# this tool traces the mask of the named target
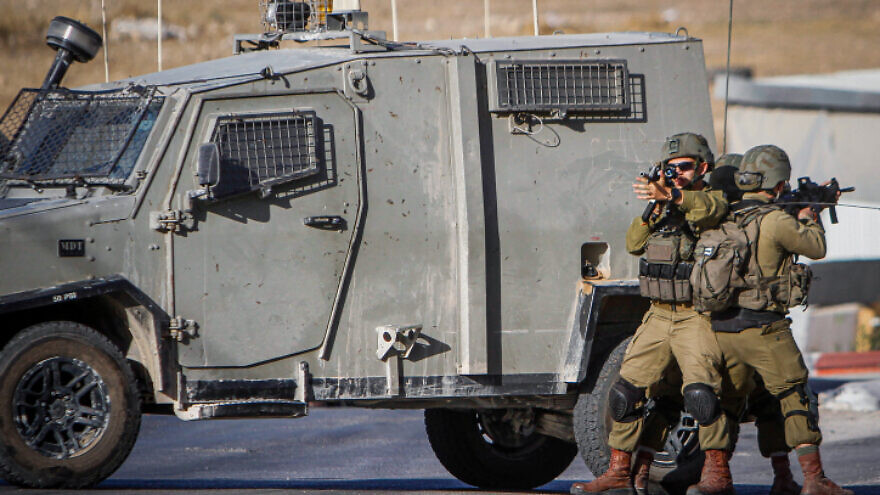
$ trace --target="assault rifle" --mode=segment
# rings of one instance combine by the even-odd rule
[[[785,212],[796,216],[801,209],[809,207],[818,215],[823,206],[828,206],[830,219],[833,224],[838,223],[835,206],[838,201],[838,193],[845,193],[855,191],[854,187],[841,188],[836,178],[832,178],[828,184],[820,185],[814,182],[808,177],[800,177],[797,182],[799,187],[795,190],[787,190],[776,202],[785,205]]]
[[[665,177],[667,183],[671,183],[671,181],[678,177],[678,172],[676,168],[671,166],[664,167],[662,162],[654,162],[651,169],[647,172],[641,172],[640,176],[646,179],[650,182],[658,182]],[[648,203],[641,217],[646,224],[650,219],[657,201],[652,199]]]

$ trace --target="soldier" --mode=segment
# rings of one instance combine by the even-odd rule
[[[784,441],[784,422],[778,400],[767,391],[760,377],[755,374],[753,369],[740,364],[736,364],[722,370],[723,380],[721,403],[723,413],[727,416],[730,429],[730,452],[735,448],[739,430],[739,422],[752,419],[756,422],[759,450],[764,457],[769,459],[775,476],[769,495],[798,495],[802,489],[794,480],[788,460],[788,455],[791,450]],[[683,406],[680,392],[681,384],[681,372],[674,363],[667,371],[664,380],[649,388],[649,395],[654,401],[652,412],[646,419],[638,452],[646,450],[651,454],[664,448],[671,426],[677,423]],[[721,190],[733,209],[744,193],[737,187],[734,177],[743,158],[741,154],[725,154],[718,159],[709,179],[711,190]],[[645,493],[649,477],[649,465],[641,465],[634,477],[634,487],[639,494]],[[724,347],[720,346],[724,356],[729,352]]]
[[[709,185],[712,190],[722,191],[726,200],[729,204],[738,201],[742,198],[742,193],[736,185],[734,178],[734,174],[738,171],[742,158],[741,154],[728,153],[718,158],[709,178]]]
[[[634,218],[627,234],[627,248],[630,253],[644,256],[640,261],[640,285],[643,296],[651,298],[651,306],[628,346],[620,372],[620,379],[612,386],[609,396],[609,409],[614,422],[608,443],[611,450],[610,465],[606,472],[590,483],[576,483],[570,488],[573,494],[592,493],[633,494],[631,462],[643,428],[646,389],[660,380],[663,372],[675,358],[682,371],[684,385],[682,391],[685,407],[700,422],[700,445],[707,453],[707,462],[717,466],[722,478],[730,480],[725,451],[729,445],[728,426],[719,406],[721,353],[710,327],[709,318],[693,310],[688,279],[695,239],[700,230],[713,226],[726,215],[727,205],[720,192],[710,192],[703,177],[712,167],[715,159],[704,137],[689,132],[669,137],[662,148],[664,169],[671,169],[668,178],[654,183],[642,178],[634,186],[638,199],[657,201],[648,219]],[[654,454],[643,450],[637,458],[634,469],[638,470],[652,462]]]
[[[712,313],[712,324],[731,374],[752,368],[762,377],[767,390],[779,400],[784,420],[784,435],[787,445],[795,450],[804,474],[804,485],[801,493],[811,495],[852,495],[852,491],[841,488],[824,475],[819,452],[822,437],[818,424],[818,403],[807,382],[808,371],[790,330],[790,319],[786,318],[788,308],[801,303],[805,297],[810,275],[792,259],[799,254],[816,260],[824,257],[826,249],[824,231],[814,210],[808,207],[799,210],[796,219],[771,202],[782,193],[790,178],[791,168],[788,156],[777,146],[765,145],[750,149],[743,157],[740,171],[735,174],[737,186],[744,192],[742,201],[730,208],[734,217],[747,235],[749,254],[743,287],[733,292],[732,307]],[[688,490],[689,495],[713,493],[715,489],[702,481]],[[787,456],[772,456],[775,471],[778,462],[787,469]]]

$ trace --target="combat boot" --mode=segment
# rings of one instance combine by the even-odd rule
[[[787,454],[784,455],[772,455],[770,458],[772,467],[774,474],[774,479],[770,491],[770,495],[799,495],[801,491],[801,486],[794,481],[790,466],[789,458]]]
[[[841,487],[825,476],[822,465],[818,449],[813,452],[803,454],[798,457],[804,476],[804,484],[800,495],[854,495],[853,491]]]
[[[586,483],[579,482],[572,485],[569,492],[574,495],[587,494],[624,495],[634,495],[634,491],[632,485],[631,467],[632,453],[623,451],[612,448],[610,462],[608,470],[593,481]]]
[[[735,495],[735,490],[733,484],[728,462],[730,456],[728,452],[723,450],[714,449],[705,451],[705,458],[700,480],[698,484],[692,485],[687,489],[687,495]]]
[[[633,477],[633,486],[637,495],[647,495],[647,487],[649,479],[649,471],[653,461],[654,454],[652,451],[642,449],[637,452],[632,469]]]

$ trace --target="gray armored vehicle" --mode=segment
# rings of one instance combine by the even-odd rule
[[[171,412],[182,419],[307,416],[310,405],[341,402],[354,407],[424,409],[428,438],[439,459],[455,477],[479,487],[524,488],[542,485],[564,471],[579,451],[596,474],[607,465],[605,400],[627,341],[647,308],[635,285],[636,260],[624,250],[625,229],[642,208],[631,195],[631,180],[655,158],[665,136],[686,130],[713,136],[701,42],[684,34],[616,33],[398,43],[367,29],[364,12],[331,10],[315,2],[263,1],[268,34],[236,37],[232,57],[75,90],[60,85],[67,66],[92,59],[101,46],[100,36],[76,21],[58,17],[52,22],[47,40],[58,54],[41,89],[23,89],[0,121],[0,319],[0,474],[11,483],[36,487],[78,487],[99,483],[122,463],[135,442],[142,412]],[[684,421],[654,473],[675,475],[676,461],[691,459],[693,429]],[[285,48],[287,40],[330,39],[321,47]]]

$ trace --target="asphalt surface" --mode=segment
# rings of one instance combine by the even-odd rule
[[[312,408],[310,416],[302,419],[230,420],[186,422],[167,416],[145,416],[138,441],[130,457],[114,475],[94,489],[82,491],[24,490],[0,484],[2,493],[155,494],[173,493],[186,494],[244,493],[249,494],[320,493],[460,493],[474,490],[447,473],[432,452],[424,432],[422,412],[417,410],[369,410],[350,408]],[[823,412],[821,423],[825,437],[822,453],[828,475],[861,495],[880,495],[880,413]],[[737,492],[741,495],[767,494],[772,479],[769,464],[757,451],[754,426],[743,426],[740,443],[732,463]],[[540,492],[566,493],[572,481],[593,478],[581,460],[577,457],[568,470],[555,481],[540,488]]]

